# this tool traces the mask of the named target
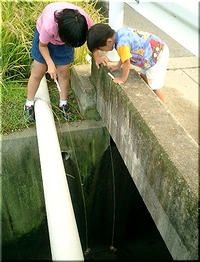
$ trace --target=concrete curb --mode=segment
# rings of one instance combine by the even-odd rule
[[[141,79],[134,70],[131,71],[130,76],[126,84],[120,86],[114,84],[107,74],[107,68],[102,66],[99,70],[94,66],[92,66],[92,74],[90,79],[95,87],[97,94],[97,109],[102,119],[114,141],[147,207],[171,254],[174,259],[197,259],[198,255],[198,229],[197,225],[198,209],[198,146],[192,138],[166,108],[156,96]],[[77,71],[81,71],[80,65]],[[84,65],[81,70],[85,71]],[[89,65],[85,66],[88,70]],[[115,76],[120,73],[116,72]]]

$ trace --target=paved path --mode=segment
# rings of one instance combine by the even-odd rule
[[[165,105],[173,115],[185,129],[194,140],[199,143],[198,137],[199,135],[198,126],[199,128],[199,74],[199,59],[164,32],[125,3],[124,6],[124,26],[128,26],[152,33],[158,36],[167,43],[170,51],[170,55],[168,67],[163,91],[165,95]]]

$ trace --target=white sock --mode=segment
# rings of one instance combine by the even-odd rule
[[[67,105],[67,100],[59,100],[59,106],[62,107],[63,105]]]
[[[34,105],[34,100],[30,100],[26,99],[26,106],[30,106],[29,107],[33,105]]]

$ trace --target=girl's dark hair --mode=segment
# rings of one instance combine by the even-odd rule
[[[67,9],[63,9],[62,11],[56,14],[54,14],[55,20],[58,24],[58,33],[61,40],[67,45],[74,47],[79,47],[83,45],[85,43],[87,34],[88,28],[87,22],[84,16],[77,11],[79,10]]]
[[[101,47],[102,47],[106,45],[107,39],[113,37],[113,36],[115,32],[108,24],[104,24],[98,23],[94,25],[88,30],[87,37],[87,43],[88,49],[92,52],[99,49]]]

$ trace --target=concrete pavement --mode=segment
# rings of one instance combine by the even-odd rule
[[[135,28],[152,33],[158,36],[164,41],[165,41],[169,48],[170,54],[167,73],[166,74],[165,84],[163,90],[165,97],[165,105],[170,112],[179,122],[196,142],[199,143],[199,73],[199,59],[195,56],[189,51],[154,24],[133,9],[128,4],[124,3],[124,22],[123,26],[126,26]],[[139,68],[132,67],[136,70]]]

